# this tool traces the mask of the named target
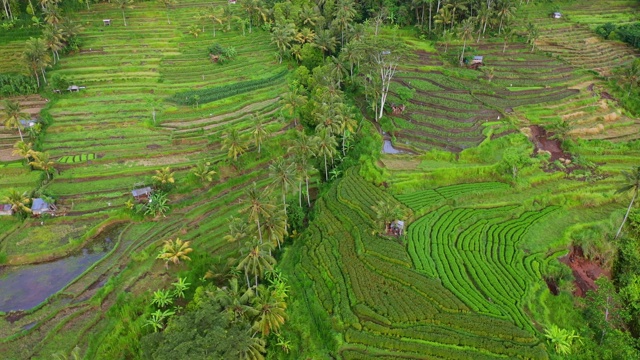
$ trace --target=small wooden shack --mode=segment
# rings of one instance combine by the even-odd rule
[[[478,64],[483,64],[483,56],[474,56],[472,61],[471,64],[471,65]]]
[[[20,125],[23,129],[29,128],[35,126],[38,122],[38,120],[37,119],[33,119],[27,120],[24,119],[19,121]]]
[[[140,201],[143,200],[147,200],[150,196],[152,192],[152,188],[150,187],[143,187],[145,188],[136,189],[132,190],[132,194],[136,200]]]
[[[0,204],[0,216],[10,216],[13,214],[13,210],[11,204]]]
[[[562,18],[562,14],[559,12],[554,12],[552,16],[554,19],[558,19]]]
[[[111,19],[103,19],[103,26],[110,26],[111,24]]]
[[[228,0],[228,3],[231,4],[236,4],[236,0]]]
[[[31,210],[33,215],[35,216],[39,216],[46,213],[53,214],[55,210],[55,205],[51,203],[46,202],[44,199],[40,198],[35,198],[32,202]]]

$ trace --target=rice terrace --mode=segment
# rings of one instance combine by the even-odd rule
[[[50,0],[2,0],[0,11],[0,359],[347,359],[640,359],[640,351],[640,99],[640,2],[636,0]]]

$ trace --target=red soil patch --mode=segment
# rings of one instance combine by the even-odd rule
[[[599,262],[588,260],[584,256],[581,248],[573,246],[568,256],[561,257],[559,260],[569,266],[572,270],[576,287],[575,291],[573,293],[574,296],[584,297],[589,290],[596,290],[597,288],[595,280],[602,276],[610,277],[610,272],[602,268]]]
[[[541,150],[549,152],[551,155],[550,161],[552,162],[561,158],[567,159],[571,159],[570,154],[564,152],[561,148],[561,144],[559,140],[555,139],[550,139],[545,129],[537,125],[530,125],[531,135],[531,139],[535,146],[535,151],[536,155]]]

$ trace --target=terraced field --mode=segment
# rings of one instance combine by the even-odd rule
[[[232,250],[222,238],[228,229],[227,218],[237,214],[242,189],[255,180],[260,187],[266,186],[266,167],[270,159],[281,156],[286,150],[268,139],[262,147],[262,156],[247,154],[239,165],[229,166],[220,144],[221,132],[234,126],[244,133],[252,124],[250,115],[257,114],[278,137],[285,125],[274,120],[278,97],[286,90],[286,67],[275,62],[268,32],[257,29],[243,37],[241,31],[234,28],[226,33],[218,30],[214,39],[209,23],[198,39],[188,34],[187,29],[201,9],[210,6],[211,2],[191,1],[171,11],[171,24],[167,24],[165,7],[159,3],[143,2],[126,11],[128,27],[123,27],[121,13],[112,3],[93,4],[91,11],[79,12],[77,19],[84,27],[81,52],[62,57],[60,65],[48,73],[64,75],[74,84],[84,87],[80,92],[55,95],[43,113],[52,118],[41,148],[50,153],[59,171],[40,191],[56,198],[59,217],[44,220],[28,219],[21,224],[4,218],[1,224],[0,250],[10,263],[26,258],[78,248],[77,240],[108,222],[119,219],[124,203],[132,198],[130,191],[135,187],[150,183],[154,170],[168,166],[176,172],[177,190],[169,199],[173,212],[161,221],[130,224],[122,233],[112,251],[94,267],[82,274],[67,287],[49,298],[46,305],[1,321],[0,351],[6,358],[29,358],[87,342],[91,333],[105,329],[100,313],[111,306],[120,292],[142,293],[167,279],[147,276],[156,263],[150,255],[161,241],[177,235],[193,242],[196,252],[227,253]],[[167,100],[171,95],[185,90],[224,86],[231,83],[268,78],[280,73],[278,79],[261,88],[193,107],[178,105]],[[22,191],[32,191],[42,179],[43,173],[29,170],[17,161],[0,166],[0,194],[10,186]],[[187,180],[187,173],[203,158],[217,165],[219,179],[211,186],[199,187]],[[209,62],[207,47],[216,42],[237,48],[238,57],[224,66]],[[56,242],[46,244],[23,240],[41,232],[41,228],[56,231]],[[0,154],[8,153],[19,136],[4,130],[0,135]],[[46,103],[40,97],[21,99],[22,106],[37,112]],[[90,300],[108,280],[110,285],[99,304]],[[92,344],[91,354],[104,354],[97,344]],[[112,18],[112,26],[102,26],[103,18]],[[64,340],[57,332],[62,328],[69,329]],[[133,257],[142,262],[127,268]],[[13,54],[18,50],[3,46],[2,50]],[[216,1],[213,5],[226,5],[226,1]]]
[[[572,67],[545,55],[530,52],[525,45],[511,43],[503,54],[503,43],[475,45],[476,53],[484,55],[486,67],[493,68],[491,80],[481,71],[462,69],[446,72],[420,70],[425,66],[437,64],[437,54],[420,51],[414,62],[400,70],[391,89],[389,102],[400,102],[397,96],[400,87],[414,89],[414,95],[408,102],[406,112],[393,118],[398,129],[396,135],[397,144],[419,150],[438,148],[457,152],[477,145],[492,133],[490,126],[500,124],[500,119],[517,110],[519,106],[530,105],[539,108],[541,104],[563,101],[577,95],[580,90],[569,88],[592,77],[576,73]],[[456,51],[454,46],[447,51]],[[443,48],[438,50],[443,53]]]
[[[400,358],[492,359],[501,357],[539,359],[548,358],[544,346],[539,343],[524,315],[499,294],[477,295],[472,292],[467,296],[476,296],[475,303],[466,297],[459,297],[451,285],[464,277],[468,288],[471,280],[458,272],[452,277],[436,277],[436,270],[451,273],[451,268],[442,264],[449,263],[453,266],[460,263],[459,255],[452,255],[456,259],[448,259],[444,253],[452,254],[448,243],[429,240],[430,234],[424,232],[426,225],[442,239],[455,240],[460,227],[474,215],[486,220],[481,224],[459,234],[465,240],[463,248],[480,241],[479,232],[486,223],[491,235],[495,235],[496,243],[485,247],[490,254],[509,245],[515,254],[514,246],[505,244],[504,234],[523,233],[527,224],[544,215],[525,214],[519,219],[500,223],[495,219],[513,208],[478,210],[477,214],[468,213],[470,209],[443,210],[433,213],[439,215],[420,219],[410,227],[408,253],[403,245],[391,238],[372,235],[372,229],[378,228],[371,206],[379,200],[394,201],[389,195],[365,181],[351,169],[317,205],[319,212],[303,242],[299,242],[300,258],[295,260],[297,291],[304,291],[307,299],[316,299],[331,316],[334,330],[343,333],[344,341],[337,350],[343,359]],[[487,276],[495,276],[490,272],[482,273],[484,261],[468,262],[469,270],[478,275],[476,286],[486,286],[484,282]],[[514,279],[512,284],[522,290],[507,296],[511,300],[522,297],[526,285]],[[457,189],[454,185],[451,189],[443,188],[438,191],[456,196]],[[431,227],[427,219],[432,219],[441,225]],[[478,308],[485,305],[494,312]],[[435,260],[438,266],[428,265]],[[497,300],[486,299],[489,295]],[[523,281],[533,281],[528,277]],[[535,271],[530,275],[535,278]]]

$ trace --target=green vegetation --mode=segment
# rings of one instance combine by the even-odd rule
[[[640,65],[634,44],[637,0],[574,1],[465,0],[421,1],[244,1],[40,1],[3,1],[0,22],[0,196],[0,228],[0,352],[3,358],[168,359],[186,358],[273,359],[636,359],[640,357],[640,267],[638,197],[640,131]],[[69,279],[55,289],[39,286],[65,276]],[[42,303],[26,306],[25,288]],[[67,268],[48,272],[50,264]]]

